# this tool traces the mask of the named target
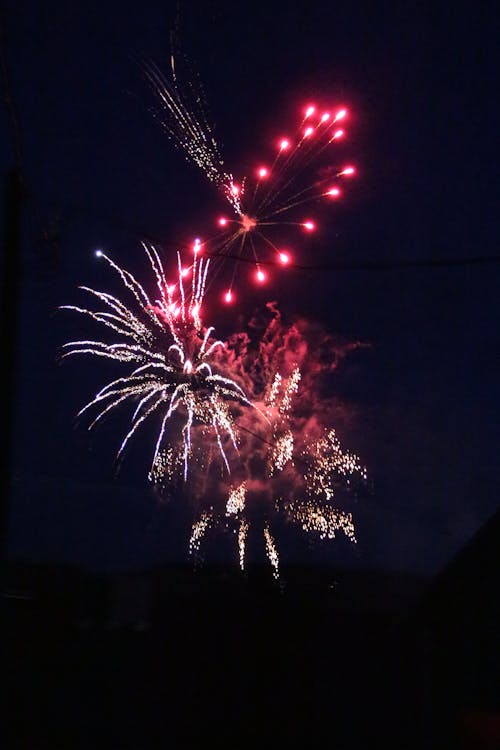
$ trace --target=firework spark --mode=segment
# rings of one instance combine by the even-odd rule
[[[307,233],[314,233],[318,227],[316,220],[305,212],[305,208],[321,201],[336,201],[342,197],[341,181],[346,177],[354,175],[356,170],[353,166],[332,166],[320,163],[322,156],[330,160],[329,147],[346,136],[344,130],[338,128],[338,122],[348,116],[347,109],[338,109],[334,114],[324,113],[312,122],[312,115],[305,116],[300,120],[293,138],[281,139],[269,160],[269,165],[257,167],[237,184],[231,175],[221,178],[222,190],[232,209],[232,215],[219,217],[217,221],[221,238],[214,241],[213,254],[222,258],[229,257],[237,261],[244,258],[252,262],[255,269],[255,279],[258,284],[266,283],[268,277],[263,268],[264,263],[271,263],[285,267],[291,262],[290,251],[282,246],[284,228],[289,226]],[[329,176],[318,176],[318,166],[323,166],[323,173]],[[277,239],[275,229],[281,228]],[[232,289],[235,273],[228,291]],[[313,123],[304,127],[306,121]]]
[[[293,135],[279,138],[268,160],[256,164],[248,175],[237,181],[226,168],[207,113],[207,106],[202,88],[192,71],[186,71],[187,62],[176,48],[171,58],[170,72],[166,77],[153,65],[146,67],[146,73],[160,104],[159,117],[169,136],[189,161],[201,170],[208,181],[216,186],[230,206],[231,214],[217,218],[219,232],[208,249],[211,254],[219,258],[245,259],[254,264],[256,282],[261,285],[267,281],[261,257],[271,253],[271,262],[287,267],[291,260],[290,253],[273,234],[274,227],[288,225],[310,233],[317,229],[316,221],[304,212],[305,207],[320,201],[335,201],[342,197],[341,179],[355,175],[356,169],[350,165],[331,166],[330,148],[345,138],[344,122],[348,117],[348,110],[342,106],[320,111],[313,105],[307,105],[293,131]],[[234,301],[235,267],[230,284],[222,297],[227,304]],[[322,167],[322,176],[318,177],[318,167]]]
[[[310,465],[305,474],[305,478],[310,495],[319,498],[324,497],[327,503],[333,499],[338,489],[349,485],[354,477],[359,477],[365,482],[367,478],[366,468],[362,466],[357,456],[348,452],[344,452],[334,429],[330,429],[320,439],[313,443],[310,451],[304,451],[303,456],[306,460],[312,457]]]
[[[212,516],[209,512],[204,512],[197,521],[193,524],[189,544],[189,551],[191,555],[197,554],[199,552],[202,541],[211,525],[212,521]]]
[[[334,429],[324,429],[319,437],[314,438],[300,434],[301,449],[296,448],[296,427],[293,413],[294,399],[298,393],[301,376],[299,368],[295,366],[288,378],[276,373],[269,388],[265,405],[270,440],[262,439],[260,449],[264,451],[265,476],[260,482],[249,472],[248,479],[230,487],[226,497],[224,512],[219,512],[212,506],[210,511],[204,510],[193,525],[192,536],[200,543],[190,551],[198,553],[202,541],[199,529],[209,522],[211,526],[225,529],[237,535],[239,563],[241,570],[245,570],[247,537],[250,532],[261,534],[266,554],[275,578],[279,578],[280,557],[277,541],[270,528],[281,518],[322,540],[333,540],[341,531],[350,542],[356,543],[352,513],[334,507],[333,502],[352,490],[358,481],[365,482],[367,478],[366,469],[354,454],[344,451]],[[241,449],[239,461],[254,457],[258,449],[254,441],[250,441]],[[255,514],[252,502],[256,494],[268,500],[265,512]]]
[[[89,426],[90,430],[110,413],[126,402],[135,402],[130,427],[119,448],[117,458],[121,457],[127,445],[140,426],[155,416],[161,417],[149,478],[153,481],[171,478],[181,465],[186,481],[189,462],[193,454],[193,430],[199,427],[205,440],[209,434],[214,438],[225,468],[229,473],[228,445],[237,451],[237,431],[232,409],[236,404],[252,406],[243,389],[235,380],[214,370],[213,358],[216,351],[225,348],[222,341],[213,339],[213,327],[204,327],[201,318],[209,261],[200,257],[200,240],[194,240],[194,263],[188,268],[183,268],[179,254],[176,283],[167,283],[164,268],[156,247],[142,244],[155,277],[157,298],[151,299],[135,277],[102,252],[97,252],[118,275],[130,301],[128,305],[116,296],[85,287],[81,288],[104,305],[104,311],[96,311],[71,305],[62,307],[87,316],[119,337],[118,342],[110,343],[100,340],[84,340],[72,341],[64,345],[62,357],[80,354],[102,357],[128,364],[133,369],[123,376],[108,382],[79,412],[79,416],[94,408],[98,412]],[[164,447],[168,426],[175,414],[181,416],[180,447]],[[191,287],[186,289],[184,281],[187,275],[191,275]]]

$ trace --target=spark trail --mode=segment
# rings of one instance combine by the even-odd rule
[[[101,251],[97,252],[118,276],[124,290],[127,301],[111,294],[84,287],[79,287],[104,307],[99,311],[67,304],[61,308],[89,317],[117,339],[111,343],[101,339],[86,339],[68,342],[63,347],[62,358],[77,355],[85,355],[112,360],[127,366],[127,373],[109,382],[79,411],[78,417],[89,411],[96,413],[88,429],[95,427],[103,418],[129,402],[134,405],[129,428],[118,449],[117,458],[121,459],[126,447],[141,426],[154,420],[159,427],[149,477],[153,481],[171,479],[179,469],[187,480],[189,462],[193,455],[193,440],[196,430],[200,431],[200,446],[216,444],[224,469],[229,472],[228,450],[238,451],[238,436],[234,414],[235,406],[253,407],[243,389],[235,380],[214,368],[215,352],[224,349],[224,342],[213,338],[213,326],[205,327],[201,320],[209,261],[200,256],[200,242],[196,239],[193,248],[194,260],[190,267],[183,267],[179,253],[177,257],[177,279],[173,284],[167,281],[163,265],[156,247],[142,243],[155,279],[155,298],[151,298],[145,289],[130,272],[122,268]],[[171,424],[175,416],[180,419],[177,430]],[[190,288],[186,286],[185,279],[191,275]]]

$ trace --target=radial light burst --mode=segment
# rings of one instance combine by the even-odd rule
[[[342,196],[341,180],[355,174],[356,168],[335,157],[332,165],[332,148],[346,137],[345,125],[349,112],[343,105],[320,109],[311,104],[304,107],[298,120],[291,129],[291,134],[278,138],[265,160],[256,162],[246,175],[237,180],[226,167],[209,118],[202,88],[192,70],[186,71],[186,61],[177,49],[172,53],[169,76],[165,76],[153,65],[146,66],[146,73],[160,103],[159,118],[170,137],[190,162],[200,169],[208,180],[215,185],[230,206],[229,215],[219,215],[215,222],[218,231],[205,250],[218,258],[232,258],[235,264],[231,280],[223,296],[224,303],[233,303],[237,261],[242,260],[250,261],[255,267],[254,279],[257,284],[264,284],[269,279],[262,266],[269,263],[284,266],[291,264],[292,256],[289,249],[283,246],[283,232],[273,231],[279,226],[289,226],[306,233],[314,233],[318,223],[309,214],[309,208],[321,201],[338,201]]]
[[[61,308],[87,316],[118,338],[111,343],[104,340],[87,339],[68,342],[63,348],[62,358],[81,354],[110,359],[127,365],[129,372],[109,382],[79,411],[78,417],[93,409],[96,413],[88,429],[92,429],[105,417],[126,403],[134,403],[130,426],[119,447],[117,457],[121,458],[128,443],[142,425],[155,417],[159,427],[149,476],[152,482],[172,478],[180,467],[187,480],[189,462],[193,454],[193,431],[200,427],[203,438],[209,443],[215,441],[225,470],[229,473],[228,448],[237,451],[238,438],[233,409],[237,405],[252,406],[243,389],[234,379],[214,369],[213,359],[216,351],[224,349],[224,342],[213,338],[213,326],[205,327],[202,322],[202,311],[209,261],[200,257],[200,240],[195,240],[193,248],[194,259],[190,267],[183,267],[179,254],[177,258],[177,280],[173,283],[167,282],[163,265],[156,247],[147,244],[143,246],[155,278],[155,297],[151,298],[134,276],[101,251],[97,252],[118,276],[126,294],[127,302],[111,294],[86,287],[79,287],[103,305],[102,312],[67,304]],[[180,418],[179,434],[172,436],[169,428],[175,414]],[[190,288],[185,285],[186,276],[191,276]]]

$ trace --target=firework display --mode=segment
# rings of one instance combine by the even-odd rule
[[[261,439],[256,435],[265,467],[263,478],[257,481],[250,467],[258,449],[253,441],[242,447],[239,459],[246,466],[248,477],[238,484],[230,486],[226,497],[218,507],[212,502],[210,510],[204,509],[193,524],[189,553],[199,555],[203,538],[208,529],[226,530],[236,535],[240,568],[245,571],[246,559],[246,540],[250,531],[260,534],[274,577],[279,578],[280,557],[277,536],[271,530],[274,523],[284,521],[321,540],[333,540],[340,531],[349,541],[356,543],[352,513],[335,506],[337,500],[353,494],[367,479],[366,469],[355,455],[344,451],[334,429],[325,429],[317,439],[311,439],[308,434],[301,435],[296,426],[293,409],[301,378],[300,370],[296,366],[288,378],[276,373],[269,388],[265,406],[266,422],[271,440]],[[262,511],[256,514],[249,495],[257,492]]]
[[[346,137],[345,122],[348,118],[348,110],[343,106],[321,109],[312,104],[305,106],[298,122],[288,135],[278,138],[267,159],[256,162],[250,174],[237,179],[226,168],[207,113],[206,103],[200,86],[195,86],[193,78],[184,81],[183,66],[178,64],[178,57],[172,54],[170,76],[165,78],[153,65],[145,70],[161,106],[159,117],[169,136],[189,161],[201,170],[207,180],[215,185],[230,207],[230,215],[221,215],[215,220],[220,233],[210,243],[209,252],[220,259],[230,257],[234,263],[231,281],[223,294],[224,302],[229,303],[235,299],[234,288],[238,259],[250,260],[254,268],[254,279],[258,285],[267,281],[266,265],[270,263],[287,267],[292,261],[292,255],[273,230],[277,227],[295,227],[306,233],[315,232],[318,222],[308,213],[309,207],[322,200],[336,201],[342,197],[341,180],[356,173],[355,167],[349,164],[321,162],[321,158],[330,160],[332,147]],[[319,177],[313,169],[321,165],[325,176]]]
[[[178,252],[174,276],[167,275],[158,247],[142,243],[154,281],[144,285],[102,251],[95,253],[110,267],[121,286],[120,296],[80,286],[101,309],[66,305],[61,308],[87,317],[100,328],[102,337],[70,341],[63,346],[62,359],[81,354],[111,360],[122,367],[119,377],[113,377],[77,414],[93,414],[88,430],[122,407],[131,408],[130,424],[117,450],[118,461],[141,427],[149,425],[153,455],[147,478],[162,492],[176,491],[195,500],[187,552],[197,560],[212,535],[227,532],[235,539],[235,557],[242,571],[247,567],[250,538],[259,540],[276,579],[280,578],[280,525],[290,525],[319,540],[333,540],[340,531],[350,542],[356,542],[352,513],[345,505],[368,476],[358,457],[343,449],[336,431],[325,421],[330,413],[315,394],[314,369],[318,363],[298,331],[282,338],[274,303],[267,303],[275,318],[260,342],[253,360],[237,353],[232,343],[214,338],[214,328],[203,323],[208,286],[215,278],[212,267],[230,257],[234,264],[230,284],[221,290],[226,304],[233,301],[238,260],[252,261],[256,283],[266,282],[267,249],[277,265],[292,265],[292,256],[273,233],[279,224],[297,227],[308,233],[316,230],[316,221],[303,208],[319,200],[335,200],[341,197],[340,179],[356,172],[352,165],[326,166],[319,179],[316,174],[319,158],[344,137],[345,107],[322,110],[308,104],[293,133],[280,138],[270,159],[256,165],[253,175],[237,181],[226,168],[209,119],[201,87],[184,78],[184,65],[172,54],[170,78],[166,78],[151,64],[146,73],[161,103],[160,118],[169,135],[191,163],[198,167],[229,204],[230,215],[217,218],[218,234],[207,242],[195,239],[186,264]],[[295,408],[306,378],[309,407]],[[229,339],[249,341],[245,331]]]
[[[98,253],[118,275],[130,299],[128,304],[110,294],[85,287],[80,287],[102,303],[106,309],[99,312],[71,305],[61,307],[88,316],[105,328],[118,334],[119,342],[111,343],[100,340],[77,340],[64,344],[62,358],[78,354],[108,358],[128,365],[129,373],[107,383],[79,412],[78,416],[95,407],[98,413],[90,424],[90,430],[104,417],[126,402],[135,402],[130,427],[118,450],[118,459],[143,422],[160,414],[161,424],[155,446],[150,474],[153,479],[166,474],[172,476],[176,467],[182,465],[185,480],[192,451],[192,430],[201,425],[204,438],[212,433],[224,465],[228,472],[227,444],[237,451],[237,433],[231,406],[236,403],[252,406],[241,387],[233,379],[213,370],[212,360],[215,350],[224,347],[223,341],[212,339],[213,327],[204,327],[201,320],[203,300],[209,261],[199,257],[199,243],[195,240],[193,265],[188,269],[183,267],[178,254],[178,277],[175,283],[167,282],[163,266],[156,248],[144,244],[144,249],[156,279],[157,298],[152,300],[132,274],[120,267],[103,252]],[[166,429],[175,414],[181,415],[181,448],[163,450]],[[189,274],[192,280],[189,292],[185,287],[184,278]]]

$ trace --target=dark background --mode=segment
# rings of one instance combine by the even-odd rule
[[[110,3],[100,8],[67,2],[6,4],[6,57],[22,143],[24,175],[28,194],[24,215],[22,289],[16,372],[14,477],[9,543],[12,555],[114,567],[147,563],[153,553],[145,531],[156,510],[144,500],[144,462],[131,455],[124,473],[115,482],[112,461],[121,423],[88,440],[85,428],[72,432],[72,417],[105,376],[106,366],[73,361],[61,369],[54,362],[60,344],[86,331],[84,322],[54,312],[59,304],[80,302],[77,283],[106,288],[115,283],[91,254],[100,246],[133,271],[144,266],[138,240],[148,236],[164,244],[166,252],[211,228],[221,200],[174,148],[148,109],[154,102],[139,64],[146,59],[168,67],[169,33],[178,18],[182,44],[200,71],[228,163],[239,165],[266,152],[271,136],[294,118],[302,103],[316,97],[348,104],[352,113],[344,154],[359,166],[359,178],[349,183],[346,198],[312,241],[305,239],[294,251],[298,261],[396,261],[476,258],[497,253],[495,148],[499,108],[495,84],[497,19],[492,6],[414,3],[274,4],[270,9],[228,3],[148,4]],[[356,424],[343,440],[367,462],[375,494],[356,509],[360,546],[345,563],[432,573],[448,561],[495,510],[498,481],[498,264],[364,271],[280,272],[266,291],[243,287],[238,310],[244,320],[270,297],[278,299],[283,312],[321,321],[329,332],[371,343],[371,349],[347,361],[335,384],[335,393],[356,409]],[[9,122],[2,116],[3,172],[13,163]],[[220,305],[213,305],[219,332],[233,332]]]
[[[178,21],[182,45],[200,72],[228,164],[237,172],[265,151],[276,130],[294,119],[298,107],[315,98],[347,104],[351,113],[344,155],[358,166],[360,176],[349,184],[348,195],[314,238],[297,245],[295,258],[308,265],[347,260],[359,268],[279,272],[266,292],[248,288],[237,309],[242,324],[258,305],[275,298],[286,316],[303,315],[347,339],[367,341],[371,346],[351,356],[337,372],[332,387],[352,414],[342,433],[343,442],[366,461],[374,491],[353,509],[359,544],[308,547],[289,540],[283,551],[285,574],[294,581],[293,565],[313,564],[297,590],[306,590],[315,578],[332,586],[330,571],[384,571],[398,581],[392,601],[416,597],[422,581],[436,577],[498,508],[499,263],[474,263],[474,259],[497,255],[498,14],[494,3],[281,3],[252,5],[226,2],[81,4],[73,2],[4,2],[3,52],[16,113],[25,188],[22,221],[21,279],[16,354],[2,365],[14,369],[14,436],[8,500],[7,554],[11,561],[64,564],[103,575],[186,561],[186,540],[177,533],[179,520],[152,497],[144,480],[145,447],[132,452],[119,478],[114,478],[112,458],[125,422],[118,420],[89,438],[84,428],[73,430],[72,416],[105,377],[106,365],[73,361],[61,368],[55,363],[59,345],[86,327],[55,312],[59,304],[79,302],[78,283],[108,289],[108,276],[92,254],[101,247],[123,265],[139,272],[143,264],[139,243],[143,237],[163,243],[166,253],[209,228],[222,202],[175,150],[149,111],[153,101],[140,66],[147,59],[167,69],[170,30]],[[2,175],[15,164],[12,123],[4,108],[0,121]],[[368,577],[362,587],[346,583],[350,608],[362,617],[364,598],[373,588]],[[214,307],[218,333],[232,333],[236,322]],[[299,603],[288,612],[296,635],[302,633]],[[190,590],[191,571],[177,584],[181,593]],[[250,605],[236,582],[241,597],[240,618]],[[366,271],[365,262],[386,263],[383,269]],[[318,620],[330,622],[321,605],[317,595]],[[369,662],[360,657],[355,667],[362,673]],[[286,626],[275,611],[273,626]],[[401,269],[405,261],[427,261]]]

